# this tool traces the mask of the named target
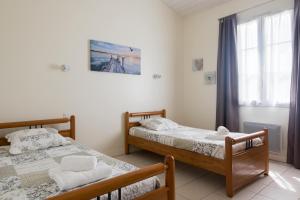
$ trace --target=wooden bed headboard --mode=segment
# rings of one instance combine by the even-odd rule
[[[130,121],[130,118],[135,118],[140,117],[140,119],[147,119],[152,117],[153,116],[160,116],[164,118],[166,117],[166,110],[164,109],[160,111],[142,112],[131,113],[127,112],[125,114],[125,127],[127,134],[129,131],[129,130],[131,127],[140,126],[140,123],[137,121]]]
[[[64,118],[51,119],[39,120],[28,121],[12,122],[0,123],[0,129],[20,128],[24,127],[28,127],[29,129],[34,128],[41,128],[45,125],[54,125],[68,123],[70,124],[70,128],[69,129],[59,130],[59,132],[62,136],[67,137],[69,137],[75,140],[75,116],[73,115],[69,118],[66,117]],[[0,146],[9,145],[9,143],[6,139],[5,137],[0,137]]]
[[[129,132],[130,128],[138,126],[142,126],[141,125],[138,120],[134,121],[130,121],[131,118],[135,118],[146,119],[150,118],[153,116],[159,116],[165,118],[166,116],[166,110],[164,109],[159,111],[141,112],[132,113],[126,112],[125,115],[125,153],[128,154],[129,152],[128,140]]]

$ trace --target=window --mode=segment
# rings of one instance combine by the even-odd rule
[[[239,82],[239,97],[240,105],[265,106],[288,106],[290,98],[290,90],[292,63],[292,11],[286,11],[272,15],[262,16],[250,21],[238,25],[238,60]]]

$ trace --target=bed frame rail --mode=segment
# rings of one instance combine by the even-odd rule
[[[100,196],[107,195],[109,200],[111,199],[111,192],[117,190],[118,192],[118,199],[121,200],[121,188],[160,174],[165,173],[165,186],[158,188],[135,199],[136,200],[151,200],[155,199],[164,200],[175,200],[175,185],[174,181],[175,163],[173,156],[166,156],[164,164],[160,163],[145,167],[132,172],[127,173],[107,180],[74,190],[75,191],[66,192],[56,196],[48,198],[48,200],[70,200],[77,199],[88,200],[94,198],[100,199]]]

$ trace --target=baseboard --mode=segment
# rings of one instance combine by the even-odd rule
[[[278,154],[274,154],[270,153],[269,156],[270,160],[272,160],[282,162],[287,162],[287,161],[286,157],[279,154],[278,156]]]

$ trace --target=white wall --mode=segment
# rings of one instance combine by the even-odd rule
[[[166,108],[168,116],[180,121],[180,109],[182,101],[181,53],[182,49],[182,19],[158,0],[44,0],[0,0],[0,7],[0,117],[0,121],[11,121],[55,117],[61,117],[64,113],[69,115],[74,113],[77,117],[77,137],[80,142],[110,155],[123,154],[123,123],[122,114],[126,111],[145,111]],[[99,40],[136,47],[142,50],[142,76],[95,72],[89,70],[89,39]],[[66,73],[62,72],[58,69],[61,64],[67,64],[71,66],[71,71]],[[154,73],[162,74],[162,79],[157,80],[151,79]]]
[[[268,0],[233,0],[229,2],[208,10],[188,16],[184,20],[184,90],[183,117],[185,124],[192,126],[211,129],[215,129],[216,107],[216,85],[204,85],[204,73],[207,71],[216,71],[217,61],[218,35],[218,19],[244,10],[248,10],[247,13],[253,12],[250,8],[256,7],[259,9],[265,10],[261,7],[257,7],[257,5],[263,4],[266,9],[271,8],[284,8],[284,6],[290,6],[292,1],[290,0],[276,0],[269,4],[265,4]],[[253,121],[257,122],[278,124],[282,126],[282,130],[284,135],[283,145],[284,149],[283,154],[272,157],[284,161],[286,158],[286,139],[288,119],[288,109],[280,108],[259,108],[244,107],[240,108],[241,122],[245,121]],[[192,71],[192,60],[200,57],[204,57],[204,72],[193,72]]]

